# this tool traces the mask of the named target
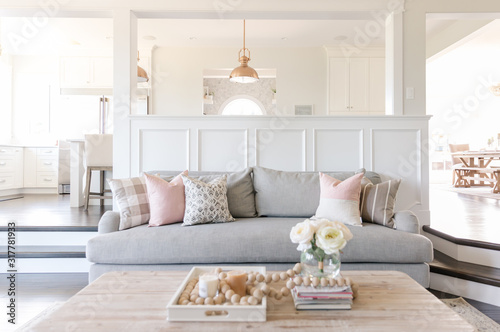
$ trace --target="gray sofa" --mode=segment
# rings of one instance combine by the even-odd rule
[[[236,222],[185,226],[179,223],[157,227],[140,226],[118,231],[119,213],[109,211],[104,214],[99,223],[97,236],[89,240],[86,250],[87,258],[91,263],[89,280],[93,281],[103,273],[111,271],[144,270],[188,270],[194,265],[264,265],[270,270],[287,270],[300,260],[300,253],[289,239],[290,230],[297,223],[313,216],[319,203],[319,177],[317,172],[282,172],[259,167],[255,167],[233,173],[203,172],[189,172],[191,176],[207,181],[221,174],[228,174],[228,203],[230,212],[236,218]],[[354,237],[343,250],[341,270],[396,270],[406,273],[425,287],[429,286],[429,263],[433,258],[432,242],[420,234],[417,217],[411,211],[400,211],[395,214],[395,229],[365,222],[362,227],[348,226]],[[356,172],[325,172],[341,180],[351,177]],[[375,184],[380,182],[380,176],[373,172],[366,172],[365,176]],[[152,172],[168,179],[180,172]]]

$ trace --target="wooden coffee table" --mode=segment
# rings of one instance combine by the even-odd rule
[[[167,315],[166,306],[186,276],[188,272],[150,272],[137,271],[133,272],[113,272],[105,274],[71,298],[58,309],[34,324],[33,331],[153,331],[178,330],[187,331],[236,331],[245,330],[266,331],[270,330],[317,331],[409,331],[413,330],[426,331],[474,331],[473,327],[416,282],[405,274],[393,271],[345,271],[341,274],[350,277],[359,284],[359,296],[354,301],[352,310],[326,311],[295,311],[291,296],[278,301],[273,299],[268,301],[267,322],[170,322],[166,320]]]

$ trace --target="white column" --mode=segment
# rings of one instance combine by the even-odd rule
[[[401,11],[397,13],[393,12],[386,18],[386,46],[385,50],[386,54],[386,99],[386,115],[404,115],[403,90],[403,15]]]
[[[83,166],[84,160],[84,140],[70,140],[70,203],[70,207],[79,207],[84,205],[84,176],[85,170]]]
[[[127,9],[114,10],[113,57],[114,68],[113,73],[113,113],[114,117],[113,142],[113,174],[114,178],[125,178],[131,176],[130,130],[130,122],[129,115],[132,114],[132,107],[135,107],[133,100],[136,96],[137,78],[137,19],[133,12]]]

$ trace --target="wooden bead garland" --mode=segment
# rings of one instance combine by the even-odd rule
[[[199,287],[197,278],[193,279],[187,284],[178,301],[178,305],[257,305],[261,303],[264,296],[269,296],[278,300],[291,294],[290,290],[300,285],[316,287],[339,286],[339,287],[350,286],[353,293],[353,298],[358,297],[359,286],[352,281],[349,277],[343,278],[344,277],[332,278],[304,277],[300,276],[301,270],[301,266],[299,262],[293,268],[284,272],[268,274],[264,275],[257,272],[249,272],[247,276],[246,295],[242,297],[234,292],[226,282],[227,273],[223,272],[221,268],[215,268],[215,272],[219,279],[219,293],[217,296],[204,298],[199,296]],[[278,290],[269,286],[270,283],[281,281],[287,280],[286,286]],[[265,283],[259,286],[263,282]]]

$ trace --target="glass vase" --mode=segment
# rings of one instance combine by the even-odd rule
[[[301,257],[301,275],[309,277],[319,277],[334,278],[339,275],[340,271],[341,262],[340,261],[340,252],[336,252],[332,254],[324,254],[323,259],[316,254],[314,252],[311,248],[302,252]]]

